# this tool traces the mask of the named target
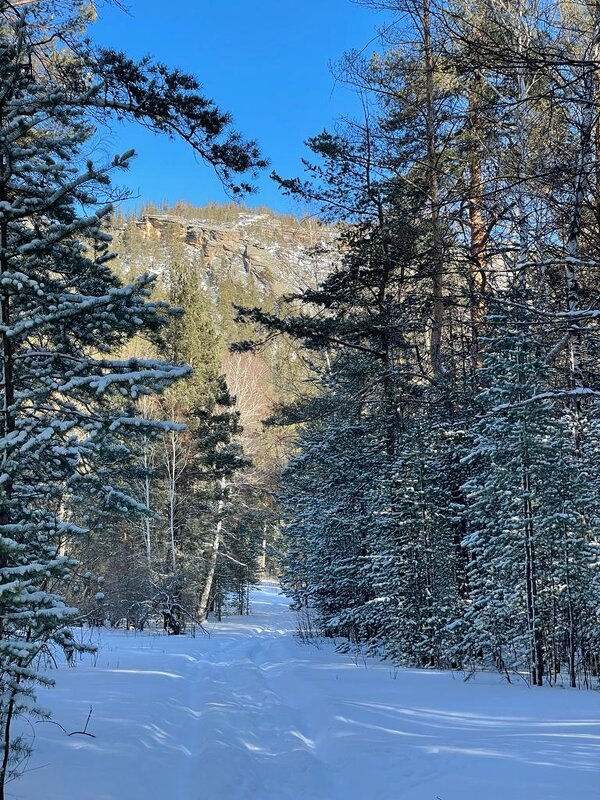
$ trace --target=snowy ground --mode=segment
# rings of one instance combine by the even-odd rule
[[[210,627],[211,635],[193,638],[102,632],[100,655],[73,668],[61,668],[55,675],[58,685],[40,698],[67,731],[82,730],[90,706],[94,707],[89,729],[96,737],[67,736],[56,724],[36,723],[35,752],[23,777],[9,786],[9,798],[24,800],[396,800],[600,800],[600,693],[506,685],[490,674],[465,683],[460,676],[428,671],[403,670],[396,673],[384,664],[359,662],[335,652],[328,642],[321,649],[295,641],[295,617],[275,586],[265,585],[254,593],[252,617],[235,617]]]

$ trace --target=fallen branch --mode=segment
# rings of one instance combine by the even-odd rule
[[[95,734],[88,732],[87,729],[93,710],[91,705],[86,722],[83,731],[75,731],[69,732],[65,729],[63,725],[53,720],[39,720],[36,722],[44,722],[58,726],[67,736],[80,735],[84,735],[88,736],[92,738],[96,738]]]

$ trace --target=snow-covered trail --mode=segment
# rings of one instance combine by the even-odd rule
[[[91,705],[94,711],[88,728],[96,737],[67,736],[59,727],[45,722],[35,724],[35,752],[23,777],[10,785],[9,797],[24,800],[359,800],[600,800],[600,693],[506,685],[490,674],[468,682],[446,673],[393,669],[371,660],[367,665],[335,652],[329,642],[318,648],[301,644],[294,638],[295,618],[275,585],[264,585],[253,594],[253,616],[229,618],[196,638],[102,632],[100,655],[73,668],[61,667],[55,674],[58,685],[40,698],[67,731],[81,730]]]

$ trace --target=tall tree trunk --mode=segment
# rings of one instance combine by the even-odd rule
[[[437,118],[435,106],[435,93],[434,56],[432,40],[430,0],[424,0],[422,8],[422,27],[425,76],[425,109],[427,178],[428,200],[432,231],[431,273],[432,281],[432,298],[433,302],[430,347],[430,363],[434,376],[443,374],[442,355],[442,344],[444,313],[444,249],[441,225],[437,141]]]
[[[14,352],[12,342],[4,329],[0,337],[1,354],[2,404],[0,424],[0,435],[4,438],[15,431],[14,399],[15,395],[13,372]],[[2,747],[3,752],[0,767],[0,800],[4,800],[8,766],[11,749],[11,730],[15,707],[16,688],[12,689],[7,706],[3,708],[2,727],[3,740]],[[0,222],[0,280],[10,269],[8,255],[9,233],[5,214]],[[3,483],[2,490],[4,497],[0,505],[0,527],[9,525],[11,520],[10,506],[13,493],[13,482],[10,478]],[[10,164],[0,151],[0,204],[10,203],[7,188],[10,170]],[[0,318],[3,326],[9,326],[11,321],[10,289],[4,288],[0,297]],[[0,130],[4,129],[4,109],[0,103]],[[9,450],[5,447],[3,462],[0,467],[6,473],[6,458]],[[3,555],[0,559],[0,568],[8,567],[7,558]],[[4,626],[0,615],[0,639],[4,638]]]
[[[15,393],[13,370],[14,351],[11,339],[3,328],[0,338],[1,353],[2,403],[0,426],[0,435],[5,438],[15,431],[14,405]],[[3,215],[0,225],[0,280],[10,269],[8,257],[9,234],[7,216]],[[10,170],[10,165],[1,151],[0,154],[0,204],[10,204],[10,199],[8,195],[7,186]],[[0,525],[7,525],[10,521],[10,513],[9,506],[12,495],[12,479],[3,483],[3,492],[5,496],[5,501],[0,507]],[[4,329],[9,326],[11,322],[10,289],[4,288],[0,297],[0,318]],[[4,111],[0,104],[0,129],[4,128]],[[5,459],[9,449],[4,449]],[[6,464],[1,464],[4,472]]]
[[[581,358],[581,328],[574,316],[580,309],[580,239],[586,202],[586,191],[594,171],[598,177],[599,169],[597,160],[593,169],[594,150],[600,142],[600,134],[598,127],[596,100],[598,96],[598,70],[596,66],[585,66],[583,77],[584,98],[580,125],[579,144],[571,218],[569,222],[565,252],[566,309],[570,316],[568,332],[570,388],[577,389],[583,385]],[[592,15],[590,44],[585,57],[596,65],[600,59],[600,0],[593,0],[590,9]],[[596,200],[600,189],[596,183]],[[578,402],[576,397],[575,405],[578,410]]]
[[[531,467],[528,447],[526,440],[526,433],[522,430],[522,479],[523,503],[525,564],[526,580],[526,600],[529,635],[530,657],[530,672],[532,685],[542,686],[544,674],[544,660],[542,634],[538,612],[538,587],[536,554],[534,536],[533,509],[531,497]]]
[[[600,113],[596,120],[594,137],[595,147],[595,209],[594,207],[596,222],[595,240],[596,246],[596,259],[600,261]],[[600,110],[600,67],[595,74],[595,82],[596,86],[595,93],[595,107]]]
[[[225,494],[227,486],[227,481],[225,477],[221,477],[218,482],[219,490],[220,494],[217,506],[217,520],[210,552],[208,570],[203,590],[199,604],[198,615],[201,622],[205,620],[208,613],[209,602],[212,589],[223,532],[223,513],[225,505]]]
[[[595,167],[595,207],[594,209],[596,221],[595,241],[596,245],[596,259],[600,259],[600,115],[597,110],[600,109],[600,63],[597,43],[595,56],[597,65],[594,71],[594,105],[596,110],[594,131]],[[596,36],[600,27],[598,20],[598,15],[600,4],[600,0],[595,0],[591,9],[595,16],[596,22]]]
[[[168,478],[169,482],[168,487],[168,514],[169,536],[169,545],[171,564],[173,575],[175,575],[177,571],[176,542],[176,531],[175,533],[176,519],[177,487],[177,451],[176,432],[170,431],[168,435],[168,454],[167,461],[169,474]]]
[[[485,292],[486,288],[486,267],[484,257],[486,234],[483,210],[483,197],[484,193],[482,163],[482,151],[484,134],[480,106],[483,82],[481,73],[477,71],[469,90],[469,106],[467,114],[469,133],[469,150],[468,154],[469,174],[469,195],[468,202],[470,239],[469,246],[470,292],[471,350],[472,369],[475,370],[480,364],[479,338],[481,325],[485,316],[486,310]]]
[[[151,496],[151,484],[149,470],[150,466],[149,451],[149,440],[146,438],[144,442],[143,456],[144,470],[144,500],[147,508],[150,508]],[[143,535],[146,559],[148,568],[151,569],[152,565],[152,554],[151,527],[150,518],[144,514],[143,523]]]
[[[567,609],[568,666],[570,686],[575,689],[577,684],[576,665],[576,643],[577,639],[576,628],[576,617],[573,599],[572,579],[571,578],[569,546],[569,532],[565,525],[563,532],[563,551],[565,575],[564,577],[565,585],[565,594]]]
[[[392,460],[395,456],[399,425],[393,351],[392,311],[393,303],[392,298],[388,293],[390,278],[393,272],[393,265],[390,250],[390,241],[384,204],[378,189],[374,188],[372,180],[372,143],[369,116],[365,109],[365,133],[366,155],[365,174],[367,189],[376,210],[382,247],[383,265],[381,279],[377,293],[378,310],[388,323],[381,335],[383,378],[382,384],[383,388],[385,411],[386,453]],[[330,363],[327,355],[328,368],[330,369]]]

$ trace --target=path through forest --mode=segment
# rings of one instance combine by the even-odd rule
[[[102,631],[99,655],[53,673],[58,683],[41,698],[67,732],[82,729],[91,705],[93,710],[88,730],[96,736],[66,735],[58,726],[45,722],[34,724],[35,750],[24,776],[10,785],[9,796],[15,800],[304,800],[566,800],[598,800],[600,796],[600,693],[563,689],[529,689],[524,685],[505,685],[496,675],[480,675],[466,683],[462,676],[432,671],[394,670],[388,665],[336,653],[329,641],[319,647],[301,644],[294,636],[295,616],[275,585],[265,584],[253,593],[251,617],[233,617],[209,626],[210,636],[178,637]]]

